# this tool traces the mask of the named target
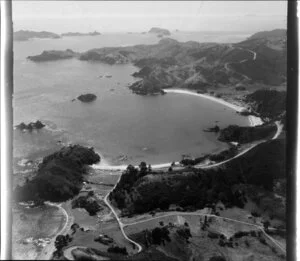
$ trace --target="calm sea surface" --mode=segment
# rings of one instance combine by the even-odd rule
[[[14,130],[14,163],[24,158],[33,160],[60,148],[62,144],[77,143],[94,147],[103,157],[103,162],[115,165],[131,163],[137,163],[144,160],[152,164],[181,160],[182,153],[197,156],[225,148],[224,144],[217,141],[215,134],[202,132],[204,128],[211,127],[217,124],[221,127],[231,124],[248,125],[247,118],[239,116],[231,109],[219,104],[201,98],[179,94],[168,94],[164,96],[139,96],[131,93],[127,86],[136,80],[130,75],[139,69],[131,65],[111,65],[81,61],[74,59],[40,63],[36,63],[26,60],[26,56],[39,54],[45,50],[63,50],[68,48],[80,52],[99,47],[157,43],[160,39],[155,36],[147,34],[107,34],[93,37],[68,37],[60,39],[36,40],[14,43],[14,95],[13,99],[14,119],[14,125],[23,122],[27,123],[39,119],[47,124],[47,128],[31,133],[24,133]],[[171,36],[180,41],[196,40],[200,42],[235,42],[245,39],[247,35],[200,33],[177,33]],[[98,97],[95,102],[87,104],[72,100],[84,93],[94,93]],[[99,75],[111,74],[113,78],[98,78]]]

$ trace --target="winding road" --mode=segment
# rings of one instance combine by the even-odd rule
[[[128,237],[124,231],[124,227],[146,222],[164,217],[176,215],[188,215],[207,216],[228,220],[239,223],[242,223],[248,225],[253,226],[262,231],[268,239],[272,241],[279,249],[285,253],[286,253],[286,251],[282,245],[273,238],[266,233],[263,227],[258,225],[224,217],[217,216],[212,214],[202,214],[191,212],[175,212],[161,216],[157,217],[153,217],[148,219],[131,223],[124,224],[119,218],[117,213],[111,204],[108,199],[110,193],[109,193],[105,196],[104,200],[107,205],[115,216],[118,223],[121,231],[123,235],[127,240],[133,244],[138,247],[138,253],[142,251],[142,246]],[[234,157],[225,161],[211,165],[205,166],[199,165],[194,167],[204,169],[216,167],[230,161],[243,155],[258,145],[259,144],[255,144],[250,147]],[[277,127],[277,130],[275,134],[272,139],[277,139],[281,132],[283,128],[279,121],[275,122],[275,123]],[[121,177],[120,175],[120,177],[116,184],[111,191],[113,191],[117,185]]]
[[[257,53],[251,50],[247,49],[243,49],[240,47],[236,47],[236,49],[245,50],[253,54],[253,58],[252,59],[253,61],[256,60],[257,56]],[[227,72],[228,72],[232,69],[229,66],[231,65],[229,64],[233,62],[228,62],[224,64],[224,67]],[[247,80],[252,80],[249,77],[243,74],[239,73],[241,75]],[[250,59],[244,59],[240,61],[237,63],[241,63],[240,64],[245,62],[249,60]]]
[[[117,221],[124,238],[132,244],[137,247],[137,251],[138,253],[142,251],[142,246],[128,237],[124,231],[124,227],[129,226],[135,225],[157,219],[170,216],[179,215],[187,215],[206,216],[213,217],[219,219],[228,220],[233,222],[242,223],[246,225],[252,226],[259,230],[263,232],[266,237],[270,240],[282,251],[286,253],[285,248],[278,242],[273,238],[267,234],[262,226],[257,225],[229,218],[222,217],[211,214],[203,214],[191,212],[175,212],[168,214],[162,216],[149,218],[150,219],[124,224],[120,219],[116,211],[108,199],[110,194],[116,187],[121,177],[120,176],[114,187],[111,190],[105,197],[104,200],[105,204],[108,206],[115,217]],[[260,141],[262,142],[254,144],[235,156],[225,161],[210,165],[196,165],[193,167],[201,169],[206,169],[220,166],[230,161],[243,155],[264,141]],[[276,122],[277,130],[275,134],[272,139],[277,139],[282,131],[283,127],[278,120]],[[124,170],[127,166],[103,166],[103,169],[110,170]],[[162,164],[151,167],[154,169],[162,169],[170,166],[170,162],[166,164]],[[253,51],[246,49],[253,54],[253,60],[256,60],[257,57],[257,53]],[[230,70],[229,63],[225,63],[224,66],[226,70]],[[244,63],[249,59],[244,59],[238,63]],[[246,79],[250,80],[249,76],[243,75]],[[63,232],[67,227],[67,223],[62,230]],[[65,212],[67,216],[66,211],[62,208]]]
[[[118,215],[113,207],[110,203],[108,199],[110,193],[109,193],[105,196],[104,201],[106,204],[110,209],[114,215],[119,225],[121,231],[125,239],[132,243],[134,245],[138,248],[138,253],[142,251],[142,246],[136,242],[132,240],[128,237],[124,231],[124,224],[123,224],[118,216]],[[120,175],[120,177],[116,184],[111,191],[113,191],[117,185],[121,177]]]
[[[116,211],[108,199],[110,194],[116,187],[120,180],[121,174],[119,179],[109,193],[105,196],[104,201],[111,211],[115,217],[117,221],[120,228],[121,232],[125,239],[136,247],[138,253],[142,251],[142,246],[138,243],[129,238],[124,231],[124,227],[135,225],[153,220],[171,216],[178,215],[206,216],[230,221],[252,226],[259,230],[283,252],[286,253],[285,248],[277,241],[269,235],[266,232],[262,226],[242,221],[210,214],[203,214],[192,212],[172,212],[172,213],[143,220],[131,223],[123,223],[119,217]],[[197,168],[204,169],[216,167],[230,161],[243,155],[258,145],[259,144],[255,144],[250,147],[234,157],[225,161],[218,163],[204,166],[202,165],[194,166]],[[71,222],[67,212],[60,204],[56,204],[47,202],[48,205],[55,206],[61,209],[66,216],[67,220],[66,224],[64,226],[58,234],[64,233],[69,230],[72,222]],[[272,139],[277,139],[282,131],[283,127],[278,120],[276,122],[277,130],[275,134]],[[44,254],[38,257],[45,259],[50,258],[53,251],[49,251]],[[72,249],[65,249],[70,257],[71,255],[71,251],[76,247],[72,247]],[[50,253],[47,255],[45,254]]]

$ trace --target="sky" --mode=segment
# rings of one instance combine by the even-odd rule
[[[96,30],[100,32],[138,32],[147,31],[152,27],[162,27],[170,30],[193,31],[229,31],[252,32],[271,30],[278,28],[286,28],[287,12],[287,1],[169,1],[27,1],[13,0],[13,13],[14,31],[20,30],[49,31],[56,33],[71,32],[87,32]]]

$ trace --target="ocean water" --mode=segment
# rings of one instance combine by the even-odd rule
[[[14,42],[14,86],[13,109],[14,125],[24,122],[28,123],[39,119],[47,124],[46,128],[28,134],[15,129],[13,148],[15,168],[19,168],[17,162],[24,158],[32,160],[42,157],[58,149],[64,144],[75,143],[94,147],[102,156],[102,164],[118,165],[123,164],[136,164],[142,161],[152,164],[162,163],[180,160],[183,154],[198,156],[225,148],[226,144],[217,141],[216,134],[203,132],[203,129],[213,126],[217,123],[221,128],[230,124],[249,125],[246,117],[239,116],[235,111],[222,105],[202,98],[179,94],[169,94],[162,96],[139,96],[134,94],[128,89],[128,85],[136,80],[130,75],[139,69],[131,65],[109,65],[93,62],[80,61],[75,59],[37,63],[26,60],[26,56],[39,54],[44,50],[63,50],[68,48],[80,52],[93,48],[109,46],[121,46],[139,44],[152,44],[157,42],[161,39],[149,34],[108,34],[93,37],[68,37],[60,39],[34,40],[23,42]],[[171,37],[181,41],[196,40],[200,42],[230,42],[243,40],[247,36],[238,34],[221,35],[193,33],[177,33]],[[86,104],[74,99],[82,93],[93,93],[97,95],[97,100],[91,103]],[[99,78],[99,75],[111,74],[111,78]]]

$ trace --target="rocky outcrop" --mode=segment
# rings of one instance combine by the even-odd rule
[[[152,27],[149,31],[148,33],[157,34],[161,36],[161,37],[167,35],[171,35],[170,31],[166,29],[156,27]]]
[[[43,31],[39,32],[33,31],[23,30],[19,30],[21,31],[14,32],[13,37],[15,41],[26,41],[33,38],[43,38],[41,39],[48,38],[57,39],[61,37],[57,34],[51,32]]]
[[[26,124],[23,122],[15,127],[17,128],[15,129],[18,129],[22,131],[27,131],[25,130],[31,131],[37,129],[41,129],[46,126],[46,125],[41,122],[42,121],[37,120],[36,122],[32,122],[28,124]]]
[[[85,102],[85,103],[94,101],[98,98],[97,97],[95,94],[91,94],[89,93],[87,94],[83,94],[77,97],[77,99],[81,101],[81,102]]]
[[[78,54],[71,50],[72,49],[68,49],[64,51],[50,50],[52,51],[43,51],[40,55],[32,56],[28,56],[27,59],[36,62],[55,61],[56,60],[68,59],[76,57]]]
[[[163,88],[167,88],[171,86],[163,86],[159,83],[156,81],[152,81],[148,79],[144,79],[139,81],[138,81],[129,86],[133,93],[140,95],[150,95],[165,94],[165,91],[164,93]]]
[[[32,201],[41,203],[45,201],[60,202],[68,200],[78,194],[82,186],[83,176],[86,171],[86,165],[91,165],[100,161],[100,156],[96,153],[95,153],[93,148],[89,148],[78,145],[72,145],[70,146],[64,147],[60,150],[48,156],[44,157],[42,162],[38,167],[37,172],[35,177],[28,181],[22,186],[17,186],[14,192],[16,202],[17,201]]]

